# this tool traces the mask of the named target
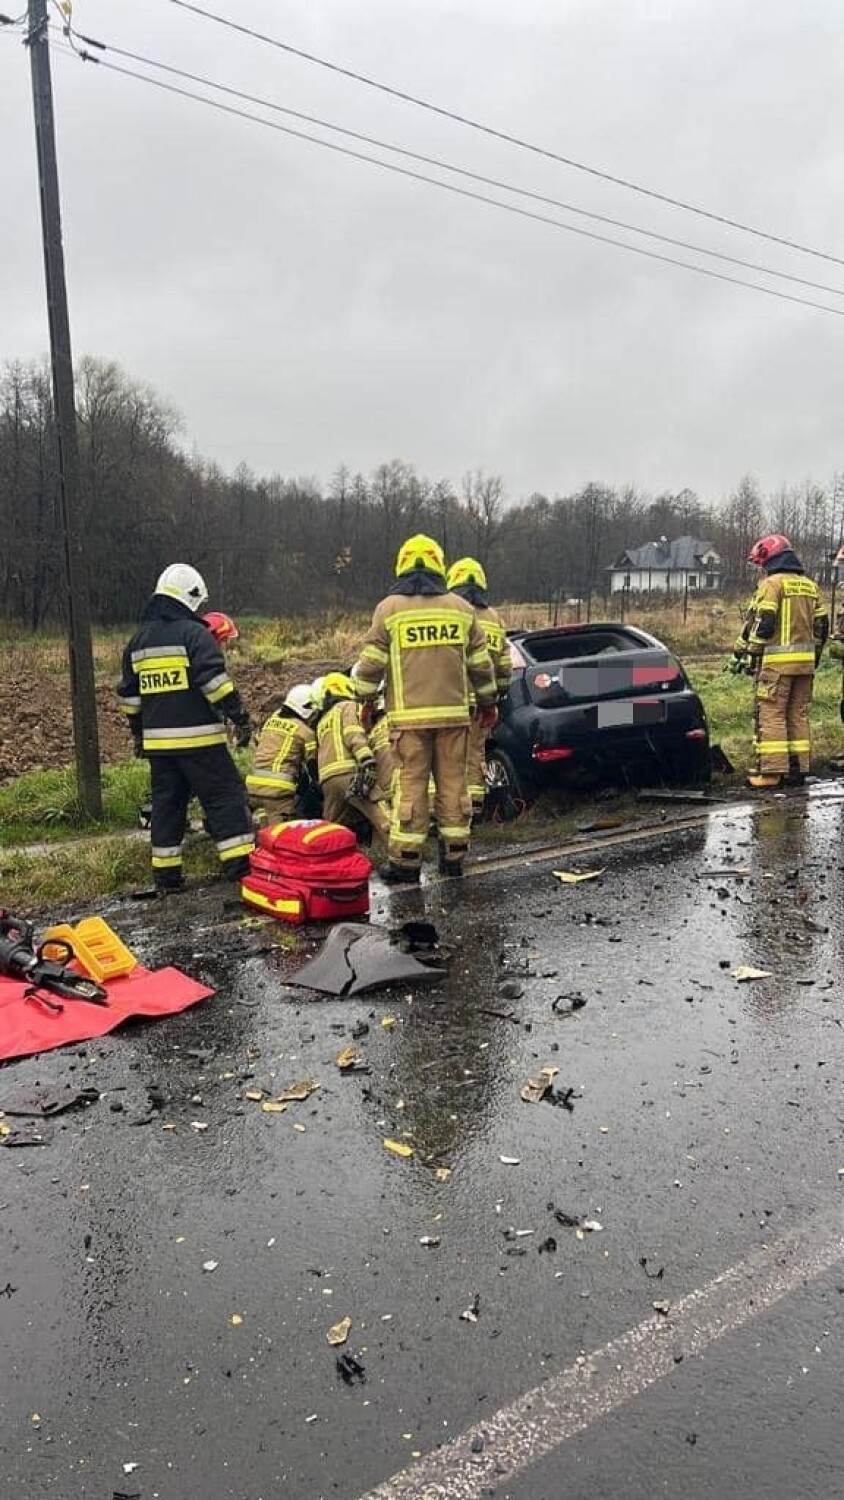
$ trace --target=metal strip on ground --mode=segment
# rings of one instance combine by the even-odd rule
[[[361,1500],[480,1500],[573,1438],[647,1390],[677,1368],[675,1356],[696,1357],[844,1260],[844,1234],[817,1239],[807,1226],[802,1235],[794,1234],[755,1252],[674,1304],[668,1317],[657,1314],[588,1355],[415,1464],[368,1492]]]

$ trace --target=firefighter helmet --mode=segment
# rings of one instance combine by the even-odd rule
[[[344,673],[336,671],[327,674],[322,681],[322,688],[319,703],[320,708],[324,709],[330,702],[342,700],[356,700],[357,696],[353,680]]]
[[[306,683],[293,685],[284,700],[284,707],[307,723],[311,719],[316,711],[317,703],[315,699],[313,685]]]
[[[442,548],[435,540],[422,533],[415,535],[403,543],[398,553],[395,568],[396,577],[402,577],[417,569],[423,569],[437,574],[444,578],[445,574],[445,561]]]
[[[225,613],[216,611],[209,611],[202,616],[203,623],[209,628],[221,646],[239,639],[239,631],[233,619]]]
[[[182,563],[176,563],[166,567],[159,577],[154,591],[156,595],[162,595],[173,598],[195,613],[208,601],[208,591],[202,575],[190,565]]]
[[[456,561],[449,567],[446,580],[448,589],[452,590],[472,584],[486,592],[488,586],[484,568],[479,561],[471,557],[465,557]]]
[[[782,534],[770,534],[759,539],[752,548],[748,556],[748,561],[758,567],[765,567],[772,560],[791,548],[791,544],[788,538]]]

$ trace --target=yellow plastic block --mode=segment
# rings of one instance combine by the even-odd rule
[[[54,940],[60,939],[70,944],[78,965],[96,982],[103,983],[130,972],[137,966],[137,960],[104,920],[98,916],[82,920],[74,929],[68,924],[59,924],[48,929],[44,936],[45,957],[58,958],[60,953],[51,946]]]
[[[92,956],[102,972],[95,974],[89,970],[91,977],[101,982],[116,978],[129,973],[137,966],[137,959],[103,918],[94,916],[83,920],[74,929],[76,944],[82,943],[88,955]],[[77,945],[77,953],[81,962],[87,962],[82,956]]]

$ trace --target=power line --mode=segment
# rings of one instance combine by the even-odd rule
[[[612,227],[635,233],[665,244],[834,296],[844,297],[844,289],[817,282],[761,264],[654,231],[632,223],[592,211],[506,181],[470,170],[438,157],[426,155],[255,95],[130,50],[82,36],[66,26],[65,31],[74,50],[82,60],[97,63],[103,60],[76,46],[76,41],[83,41],[103,52],[119,56],[301,121],[327,129],[359,142],[388,151],[439,170],[446,170],[471,181],[569,212]]]
[[[163,91],[198,102],[228,115],[247,120],[290,137],[313,144],[343,156],[375,166],[405,178],[431,185],[451,194],[490,206],[510,214],[597,242],[626,250],[641,257],[678,267],[697,274],[758,292],[770,297],[844,317],[844,309],[832,307],[704,267],[608,236],[600,234],[456,185],[293,128],[158,79],[101,59],[85,58],[114,73],[141,81]],[[57,49],[67,56],[80,56],[69,49]]]
[[[484,123],[314,54],[203,8],[189,0],[168,0],[171,4],[278,49],[286,53],[427,111],[522,149],[671,206],[732,228],[809,255],[843,265],[844,259],[746,224],[610,173]]]

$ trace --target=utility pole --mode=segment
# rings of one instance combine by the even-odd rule
[[[64,553],[70,683],[78,793],[84,814],[94,820],[103,816],[87,561],[84,554],[74,382],[64,263],[50,65],[47,0],[28,0],[29,45],[50,340],[54,414],[57,437],[61,524]]]

